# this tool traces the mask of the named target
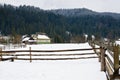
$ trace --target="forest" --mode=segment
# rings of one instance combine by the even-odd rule
[[[0,31],[2,35],[13,35],[17,34],[21,35],[28,34],[34,34],[37,32],[43,32],[47,34],[52,40],[54,42],[58,42],[56,43],[63,42],[70,42],[70,40],[78,42],[82,41],[82,38],[84,34],[88,34],[90,36],[95,35],[97,39],[103,38],[116,39],[120,37],[120,17],[117,17],[119,14],[115,16],[118,18],[116,18],[110,15],[93,14],[89,13],[86,15],[72,16],[72,17],[59,14],[55,14],[54,12],[46,10],[41,9],[37,7],[31,6],[27,6],[25,5],[17,7],[15,6],[4,4],[5,5],[0,5]],[[74,8],[72,11],[74,12]]]

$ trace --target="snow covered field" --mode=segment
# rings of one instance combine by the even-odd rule
[[[61,61],[42,61],[34,62],[30,63],[25,61],[25,62],[18,61],[12,62],[0,62],[0,80],[106,80],[106,78],[105,73],[100,71],[100,64],[98,63],[98,59],[86,59],[84,60],[77,60]]]
[[[106,76],[105,73],[100,71],[100,63],[98,62],[98,58],[92,58],[90,59],[69,60],[59,60],[55,61],[55,60],[36,61],[32,61],[32,63],[31,63],[28,61],[21,61],[15,60],[15,62],[10,62],[8,61],[4,62],[0,62],[0,80],[106,80]],[[29,49],[30,46],[34,50],[60,50],[71,49],[75,49],[92,48],[87,44],[89,43],[85,43],[83,44],[50,44],[40,45],[34,46],[36,45],[30,45],[26,47],[21,49]],[[93,53],[92,49],[91,51],[84,52],[85,53]],[[65,52],[64,54],[73,53],[71,52]],[[83,50],[82,52],[74,52],[77,53],[83,53]],[[95,53],[94,56],[96,55]],[[53,57],[55,57],[54,55]]]

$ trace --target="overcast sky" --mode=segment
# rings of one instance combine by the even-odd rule
[[[120,13],[120,0],[0,0],[1,5],[2,4],[6,3],[7,4],[11,4],[15,6],[24,5],[29,5],[39,7],[42,9],[58,9],[63,8],[61,9],[66,8],[64,9],[69,8],[87,8],[95,11],[102,12],[115,12]]]

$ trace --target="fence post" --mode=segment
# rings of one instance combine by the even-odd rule
[[[31,47],[29,47],[30,53],[30,64],[32,61],[31,51]]]
[[[101,71],[105,71],[106,70],[105,67],[106,66],[105,63],[105,50],[107,50],[103,47],[101,47]]]
[[[96,54],[95,44],[93,41],[93,47]]]
[[[11,58],[11,62],[14,62],[14,58]]]
[[[99,55],[98,54],[99,58],[99,62],[100,62],[103,63],[101,62],[103,58],[102,53],[103,55],[103,48],[104,47],[100,46],[100,53],[98,53]]]
[[[114,52],[114,74],[119,74],[119,45],[115,45],[113,48]]]
[[[0,48],[0,61],[2,61],[2,48]]]

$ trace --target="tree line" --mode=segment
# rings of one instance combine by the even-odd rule
[[[12,35],[17,34],[21,35],[28,34],[33,34],[37,32],[43,32],[48,34],[48,35],[52,40],[52,42],[70,42],[71,39],[76,41],[79,42],[81,42],[83,35],[84,34],[94,35],[98,38],[105,37],[112,39],[115,39],[120,37],[120,19],[116,19],[111,16],[107,15],[103,16],[99,15],[83,15],[75,17],[68,17],[50,12],[33,6],[25,6],[27,5],[17,7],[10,5],[9,5],[3,4],[5,5],[0,5],[0,32],[5,35]],[[65,33],[67,32],[71,33],[69,34]],[[77,36],[77,40],[76,39]]]

